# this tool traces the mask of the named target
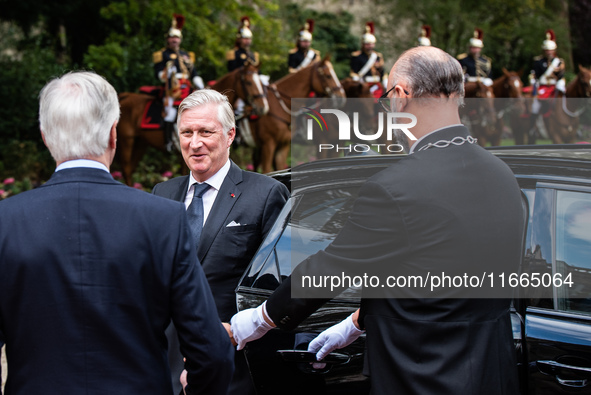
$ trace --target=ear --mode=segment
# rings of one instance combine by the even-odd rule
[[[236,131],[235,127],[234,127],[230,129],[227,134],[228,140],[227,148],[230,148],[235,138],[236,132]]]
[[[117,145],[117,129],[118,121],[115,121],[111,128],[110,133],[108,145],[108,147],[112,149],[116,149]]]
[[[508,70],[504,67],[502,69],[504,75],[508,77],[510,76],[510,74]]]
[[[42,130],[40,130],[40,131],[42,138],[43,141],[45,146],[47,147],[47,145],[44,134]]]

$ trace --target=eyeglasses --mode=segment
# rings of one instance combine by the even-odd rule
[[[394,85],[394,86],[381,96],[378,100],[382,107],[385,111],[390,112],[391,110],[391,98],[388,97],[389,93],[393,91],[395,89],[396,85]],[[409,95],[409,92],[405,89],[403,89],[403,92],[407,95]]]

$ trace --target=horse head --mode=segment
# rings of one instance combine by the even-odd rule
[[[522,92],[523,87],[523,83],[521,79],[521,72],[509,71],[504,68],[502,70],[504,75],[503,78],[503,91],[506,92],[506,95],[499,95],[495,94],[496,97],[500,97],[519,98],[523,97]]]
[[[318,94],[327,96],[331,98],[346,98],[345,92],[338,78],[330,61],[330,55],[326,55],[321,61],[315,63],[311,66],[312,70],[311,77],[311,84],[312,90]]]
[[[578,84],[579,88],[579,93],[578,97],[591,98],[591,69],[586,68],[579,64],[579,71],[577,75]]]
[[[238,94],[245,102],[247,104],[252,106],[255,115],[264,115],[269,111],[269,106],[265,92],[259,73],[259,68],[250,59],[239,69],[240,81],[242,95]]]

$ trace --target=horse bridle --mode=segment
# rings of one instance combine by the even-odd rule
[[[241,84],[242,88],[245,93],[246,100],[244,101],[248,104],[252,105],[254,101],[254,100],[265,97],[264,91],[260,91],[262,92],[258,94],[251,95],[249,90],[247,88],[246,76],[253,75],[257,71],[249,71],[245,68],[248,66],[244,65],[244,70],[240,72],[241,80]]]
[[[323,67],[329,67],[323,62],[316,62],[313,66],[318,75],[325,92],[330,98],[334,98],[336,96],[336,92],[339,92],[343,90],[342,86],[341,86],[337,79],[338,85],[333,87],[329,86],[328,80],[333,78],[330,72],[328,76]],[[313,86],[313,79],[315,74],[313,71],[310,75],[310,86]]]

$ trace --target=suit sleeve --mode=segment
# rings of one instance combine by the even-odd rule
[[[334,241],[323,250],[313,255],[298,265],[289,278],[285,280],[269,298],[266,305],[269,316],[278,327],[289,330],[293,329],[325,303],[342,292],[346,288],[322,289],[306,289],[305,298],[292,298],[291,293],[302,281],[302,276],[339,276],[343,273],[350,276],[369,275],[383,273],[385,261],[388,265],[388,270],[404,257],[410,247],[402,214],[395,201],[383,187],[376,183],[368,182],[363,186],[348,220]]]
[[[184,208],[179,208],[180,225],[177,250],[174,259],[174,264],[171,285],[171,311],[172,319],[178,333],[181,351],[186,358],[185,368],[188,372],[186,394],[226,394],[234,369],[234,352],[228,336],[219,319],[213,297],[209,286],[200,264],[197,260]]]

